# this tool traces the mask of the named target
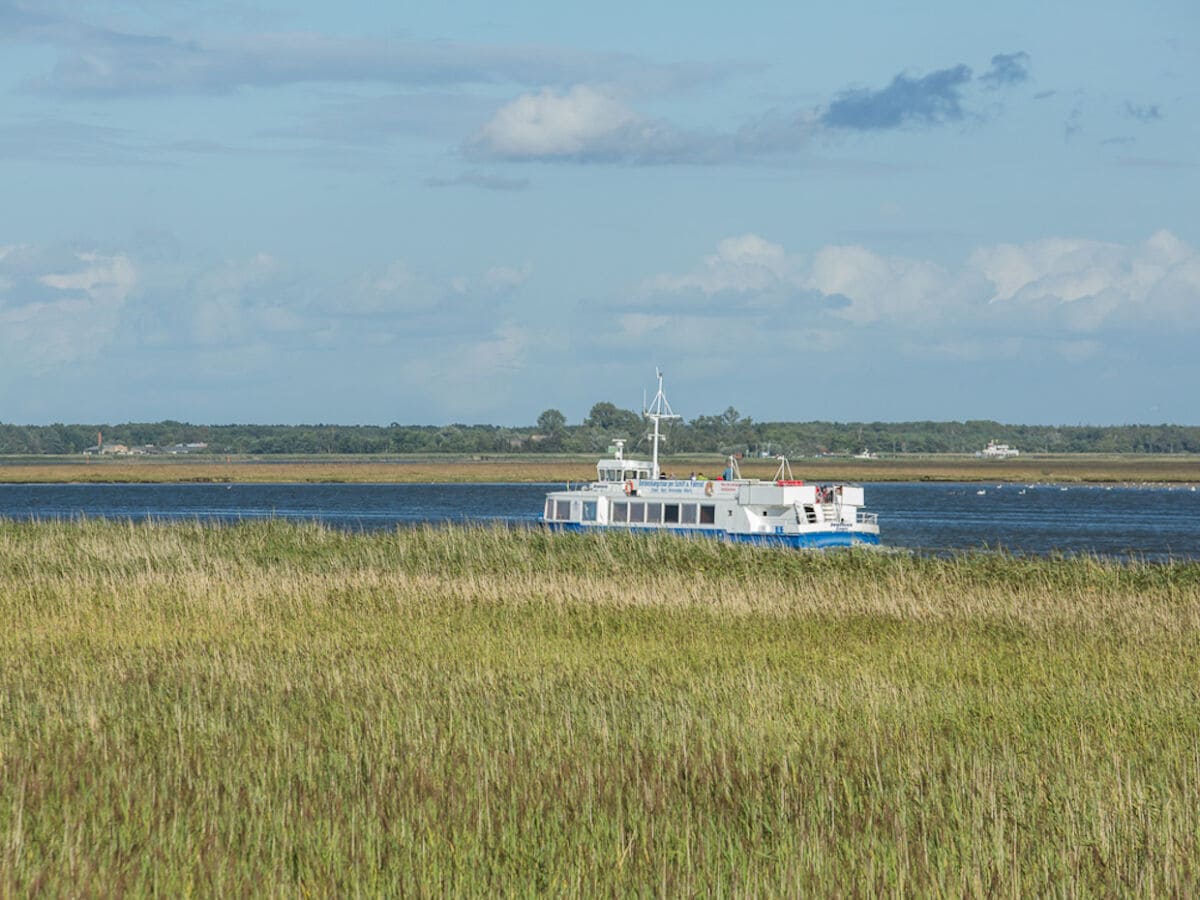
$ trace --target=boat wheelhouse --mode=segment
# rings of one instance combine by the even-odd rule
[[[597,476],[594,482],[547,494],[541,523],[555,532],[619,528],[634,531],[659,531],[731,541],[786,545],[794,547],[830,547],[880,543],[877,515],[864,511],[864,489],[852,484],[809,484],[793,478],[788,461],[781,457],[776,477],[770,481],[742,478],[735,458],[730,457],[720,477],[710,478],[697,474],[683,480],[668,476],[659,465],[660,422],[677,417],[666,401],[659,372],[656,400],[642,413],[654,426],[651,434],[652,460],[627,459],[623,440],[614,441],[613,456],[597,462]]]

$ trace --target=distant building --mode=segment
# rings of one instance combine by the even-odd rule
[[[976,458],[993,459],[1005,459],[1019,456],[1020,451],[1006,444],[990,441],[984,449],[975,453]]]
[[[205,450],[209,447],[206,442],[190,442],[188,443],[178,443],[165,447],[162,452],[170,454],[185,454]]]

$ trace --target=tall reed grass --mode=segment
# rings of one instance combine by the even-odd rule
[[[874,553],[811,554],[623,535],[582,536],[481,529],[427,529],[363,535],[274,522],[222,527],[93,523],[0,525],[0,894],[601,893],[1192,893],[1200,882],[1200,567],[976,555],[940,560]]]

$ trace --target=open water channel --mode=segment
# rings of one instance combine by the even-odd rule
[[[1078,553],[1159,559],[1200,559],[1200,491],[1190,486],[1156,487],[900,483],[866,485],[867,510],[878,513],[884,545],[932,552],[1001,548],[1021,554]],[[332,527],[359,530],[389,529],[423,523],[501,522],[517,526],[536,524],[546,491],[563,487],[559,484],[177,484],[134,485],[53,484],[49,485],[0,485],[0,518],[25,520],[82,518],[182,520],[223,523],[271,518],[320,522]]]

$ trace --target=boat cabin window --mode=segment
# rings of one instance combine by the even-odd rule
[[[554,501],[548,498],[545,502],[544,518],[547,520],[553,520],[554,516]]]
[[[667,524],[677,524],[680,520],[680,504],[664,504],[663,509],[663,522]]]
[[[597,502],[593,500],[591,501],[584,501],[582,505],[582,521],[589,522],[593,522],[597,520]]]
[[[645,520],[644,516],[645,510],[645,503],[641,502],[630,502],[629,507],[629,523],[643,523]]]
[[[571,519],[570,510],[570,500],[558,500],[554,503],[556,507],[554,519],[564,521]]]
[[[646,524],[660,524],[662,520],[662,502],[647,502],[645,511],[646,515],[645,520]]]
[[[699,524],[715,524],[715,505],[701,505],[699,508]]]
[[[697,520],[697,504],[682,504],[680,507],[680,524],[696,524]]]
[[[628,519],[628,508],[629,504],[626,502],[614,502],[612,505],[612,523],[625,523]]]
[[[617,483],[634,480],[650,480],[650,469],[627,469],[606,467],[598,469],[598,481],[608,483]]]

